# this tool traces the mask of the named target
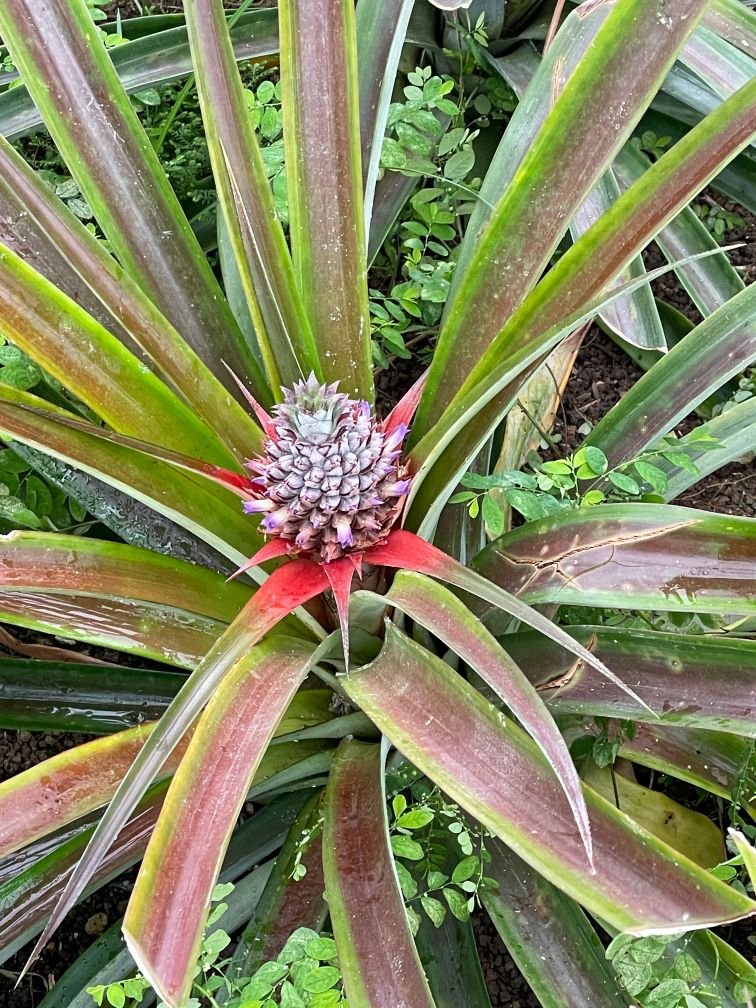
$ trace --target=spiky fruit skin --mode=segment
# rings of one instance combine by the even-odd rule
[[[383,541],[400,513],[410,482],[400,460],[402,443],[408,428],[401,424],[388,434],[372,415],[368,402],[353,400],[337,391],[337,383],[322,386],[313,375],[284,392],[284,401],[275,408],[266,429],[269,435],[263,455],[247,463],[256,478],[257,499],[244,503],[247,513],[264,513],[261,531],[291,543],[292,552],[315,556],[326,564],[350,553],[358,553]]]

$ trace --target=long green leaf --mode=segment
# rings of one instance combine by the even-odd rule
[[[415,941],[435,1005],[439,1008],[456,1008],[463,1004],[468,1008],[492,1008],[489,994],[481,965],[476,937],[471,920],[462,922],[448,912],[440,928],[436,928],[425,914],[421,914],[421,922],[415,937]]]
[[[332,925],[338,949],[346,994],[352,1008],[380,1008],[388,1004],[410,1008],[433,1008],[434,1004],[411,935],[388,836],[383,779],[384,762],[380,746],[361,743],[347,739],[341,743],[332,769],[326,794],[323,845],[324,869]]]
[[[229,575],[235,571],[236,565],[185,529],[133,497],[80,470],[46,453],[15,440],[13,450],[49,483],[59,489],[126,543],[193,563]]]
[[[413,176],[394,171],[387,170],[376,184],[371,214],[368,237],[368,263],[372,264],[377,254],[420,181],[420,177]]]
[[[239,331],[146,135],[139,122],[100,39],[95,34],[85,0],[57,0],[41,6],[32,0],[9,0],[0,7],[0,30],[57,146],[126,272],[137,282],[216,375],[231,387],[221,361],[225,362],[260,395],[264,391],[254,359],[242,344]]]
[[[323,748],[323,744],[314,739],[308,742],[296,741],[280,748],[286,749],[290,756],[285,766],[281,765],[276,773],[250,789],[247,798],[252,801],[262,797],[268,799],[280,795],[284,795],[291,790],[303,789],[310,792],[314,789],[326,783],[333,757],[333,750]],[[279,747],[274,747],[265,757],[266,762],[277,754]],[[297,758],[301,752],[302,759]]]
[[[275,390],[281,385],[288,387],[315,367],[317,356],[309,323],[295,280],[291,259],[282,228],[276,216],[273,196],[248,110],[220,0],[191,0],[185,7],[199,95],[213,169],[228,240],[233,251],[270,387]]]
[[[747,147],[728,164],[722,167],[709,185],[728,198],[740,203],[751,211],[756,213],[756,155],[752,147]],[[669,136],[676,142],[703,119],[701,112],[695,113],[678,103],[672,108],[668,107],[673,103],[666,95],[661,101],[659,96],[640,122],[641,130],[650,130],[658,136]]]
[[[276,958],[288,939],[298,927],[308,927],[315,931],[321,931],[329,910],[323,897],[325,888],[319,823],[321,792],[318,791],[308,799],[288,833],[258,903],[245,928],[234,953],[231,968],[242,976],[252,976],[263,963]],[[304,870],[304,876],[294,873],[298,863]]]
[[[613,465],[635,458],[654,443],[726,381],[745,370],[756,358],[756,288],[750,287],[737,294],[697,326],[651,368],[596,425],[586,440],[586,444],[600,445]]]
[[[153,729],[154,725],[144,725],[72,748],[46,760],[0,784],[0,856],[5,856],[60,828],[68,825],[106,804]],[[186,750],[186,741],[182,740],[158,771],[157,778],[162,778],[174,772]]]
[[[608,212],[563,256],[506,324],[474,369],[462,388],[472,388],[490,372],[493,362],[508,354],[551,326],[600,291],[633,256],[745,145],[755,132],[752,109],[756,96],[756,79],[722,104],[652,166],[639,181],[619,197]]]
[[[720,252],[716,255],[678,266],[675,271],[679,280],[700,312],[706,317],[744,288],[744,283],[724,252]],[[681,260],[704,250],[713,250],[717,248],[717,242],[691,208],[686,207],[656,235],[655,241],[670,263]],[[615,160],[615,172],[623,186],[628,187],[642,177],[643,173],[651,167],[651,161],[644,154],[632,145],[626,145]]]
[[[751,397],[729,408],[698,428],[699,436],[703,433],[714,439],[717,444],[708,443],[707,449],[691,434],[679,439],[679,446],[695,464],[697,471],[693,473],[667,463],[662,466],[667,473],[668,483],[664,499],[673,500],[704,477],[730,463],[742,459],[747,460],[748,456],[756,450],[756,397]]]
[[[701,24],[687,42],[680,55],[681,62],[698,76],[713,91],[720,97],[727,97],[743,86],[756,75],[756,60],[729,43]]]
[[[640,723],[632,739],[626,737],[621,740],[619,753],[633,762],[685,781],[746,808],[753,819],[756,812],[756,805],[752,799],[756,782],[756,740],[716,730],[646,725]]]
[[[427,434],[415,451],[428,469],[427,457],[434,458],[436,472],[416,482],[415,498],[410,511],[410,523],[414,525],[418,515],[430,515],[445,502],[457,480],[516,397],[518,384],[504,390],[505,379],[511,372],[510,358],[517,360],[517,348],[524,342],[528,350],[542,340],[544,353],[555,344],[546,328],[551,318],[566,318],[564,314],[602,288],[649,239],[747,142],[754,132],[752,108],[756,98],[756,79],[696,126],[616,201],[611,210],[560,259],[499,334],[438,424]],[[571,318],[575,326],[585,319],[578,310]],[[562,336],[571,329],[563,323]],[[456,432],[450,437],[450,425]]]
[[[119,45],[108,52],[125,92],[132,93],[187,76],[193,70],[186,28],[181,23],[173,27],[146,35],[127,45]],[[238,61],[274,55],[278,50],[277,13],[271,9],[261,9],[246,12],[231,29],[235,55]],[[42,117],[25,87],[17,86],[4,92],[0,97],[0,133],[11,141],[42,124]]]
[[[494,62],[497,69],[518,94],[521,100],[503,136],[485,179],[481,197],[470,220],[469,234],[476,234],[484,224],[488,211],[484,199],[493,198],[509,184],[560,90],[593,39],[609,10],[608,6],[600,5],[585,13],[578,10],[569,15],[541,61],[530,45],[524,45],[508,56]],[[666,343],[650,289],[644,286],[624,298],[617,300],[602,311],[601,317],[614,333],[636,345],[651,348],[663,348]],[[584,233],[618,196],[618,190],[612,167],[608,169],[592,189],[583,205],[576,212],[570,225],[573,237]],[[634,276],[641,276],[645,270],[642,259],[638,257],[614,280],[615,285]],[[469,258],[474,252],[471,239],[463,245],[462,254]]]
[[[663,96],[657,96],[655,103],[663,106],[667,104],[668,99],[685,109],[687,118],[696,121],[702,115],[708,115],[716,109],[719,103],[719,97],[712,88],[702,81],[700,77],[681,63],[677,63],[671,70],[664,82],[663,89]]]
[[[704,19],[705,24],[735,46],[756,57],[756,14],[738,0],[715,0],[706,13]]]
[[[15,532],[0,542],[1,569],[0,574],[0,613],[5,621],[49,633],[62,633],[75,639],[147,657],[181,667],[192,667],[201,659],[249,597],[249,590],[242,585],[226,583],[220,575],[198,566],[133,547],[64,535]]]
[[[391,97],[408,24],[414,5],[414,0],[359,0],[356,9],[356,31],[358,86],[360,109],[361,156],[365,195],[365,234],[370,235],[372,211],[380,163],[380,158]]]
[[[67,296],[10,250],[0,245],[0,331],[52,376],[65,385],[116,430],[209,458],[230,459],[206,424],[157,378],[114,337]]]
[[[166,796],[160,819],[153,834],[124,919],[124,933],[131,952],[140,969],[169,1008],[180,1008],[189,996],[211,895],[226,847],[250,785],[280,719],[310,667],[314,647],[292,639],[272,637],[240,658],[221,680],[200,720]],[[174,897],[176,892],[183,893],[179,914]],[[198,816],[204,827],[197,831]]]
[[[472,567],[488,579],[503,586],[531,604],[549,603],[649,610],[752,614],[756,611],[756,519],[725,516],[667,505],[633,503],[600,505],[594,508],[577,509],[521,526],[490,545],[475,559]]]
[[[236,582],[230,582],[214,572],[198,566],[124,544],[73,535],[16,531],[0,539],[0,584],[4,591],[23,590],[52,590],[77,594],[103,594],[176,606],[229,624],[250,597],[250,588]]]
[[[110,665],[104,670],[102,665],[50,660],[7,658],[0,660],[0,728],[29,731],[67,731],[101,735],[123,730],[144,722],[157,719],[181,686],[184,677],[179,673]],[[61,706],[61,693],[66,697],[65,707]]]
[[[652,724],[689,725],[751,735],[755,734],[756,700],[753,669],[756,665],[756,642],[702,635],[690,635],[616,627],[585,626],[569,628],[569,632],[599,657],[662,718]],[[647,721],[649,716],[631,698],[541,635],[524,632],[502,637],[502,644],[541,693],[543,699],[557,715],[572,713]]]
[[[666,5],[662,21],[657,0],[620,0],[611,10],[587,52],[567,82],[481,235],[470,233],[475,250],[446,310],[421,409],[415,424],[416,440],[441,414],[486,350],[540,277],[571,218],[631,132],[687,37],[691,34],[707,3],[675,0]]]
[[[666,350],[665,335],[650,285],[646,283],[632,295],[619,299],[602,312],[600,318],[611,334],[631,345],[646,350]],[[620,195],[620,188],[614,171],[611,167],[605,172],[573,219],[571,230],[574,239],[578,240],[607,211]],[[610,288],[633,278],[648,278],[642,257],[638,256],[610,283]],[[683,255],[674,258],[682,259]]]
[[[144,293],[105,250],[103,246],[67,208],[6,141],[0,138],[0,212],[13,221],[12,235],[17,233],[19,221],[23,230],[33,233],[13,249],[98,321],[119,338],[123,337],[144,351],[185,398],[193,409],[240,459],[248,457],[260,444],[259,430],[248,414],[228,393]],[[63,381],[81,396],[81,391],[70,384],[77,374],[66,366]],[[189,430],[199,426],[194,418],[184,409],[183,423],[189,423]],[[132,382],[138,385],[144,376],[140,371],[138,378],[132,374]],[[121,384],[129,383],[128,376],[122,375]],[[127,359],[122,352],[117,359]]]
[[[449,795],[546,878],[601,919],[622,930],[638,933],[658,933],[698,927],[755,913],[756,904],[722,884],[645,831],[617,809],[586,788],[594,841],[594,871],[590,867],[568,804],[545,758],[517,725],[506,720],[448,666],[389,624],[383,652],[373,664],[352,671],[344,681],[347,691],[404,755]],[[549,808],[548,820],[543,819],[543,808]]]
[[[319,372],[326,381],[340,380],[342,390],[352,396],[373,401],[360,146],[354,6],[352,0],[283,0],[279,7],[284,126],[290,217],[290,238],[295,271],[313,332],[319,360]]]
[[[57,634],[98,647],[103,647],[184,668],[192,668],[207,652],[223,631],[224,624],[174,607],[152,603],[121,599],[110,596],[100,597],[48,591],[11,591],[0,594],[0,618],[5,622],[46,634]]]
[[[487,874],[498,883],[498,889],[484,889],[482,897],[483,904],[507,948],[535,994],[542,1008],[576,1008],[583,1005],[599,1005],[603,1008],[629,1008],[630,998],[621,991],[616,975],[605,958],[603,946],[585,914],[576,903],[535,871],[511,850],[495,839],[485,845],[493,860],[486,867]]]
[[[424,536],[433,536],[441,512],[462,475],[489,439],[499,421],[511,410],[528,381],[557,345],[590,321],[596,313],[625,293],[629,293],[645,282],[653,280],[670,270],[666,266],[620,285],[584,304],[582,308],[515,352],[498,360],[490,360],[490,370],[485,378],[473,389],[458,396],[441,419],[412,451],[411,458],[415,472],[409,499],[409,513],[405,523],[412,528],[417,527]],[[704,251],[698,258],[712,254]]]
[[[11,879],[0,887],[0,964],[11,957],[41,930],[54,904],[57,893],[71,872],[92,834],[91,827],[72,838]],[[141,858],[157,818],[165,789],[165,782],[155,786],[139,805],[107,853],[88,890],[92,892],[111,880]]]
[[[621,195],[608,212],[565,254],[499,334],[491,350],[521,346],[535,331],[542,331],[577,306],[579,299],[591,297],[659,230],[743,147],[756,131],[752,115],[756,78],[721,105],[661,158],[629,189]],[[481,360],[480,371],[486,366]]]
[[[0,223],[5,244],[55,285],[62,292],[75,299],[80,307],[121,340],[127,348],[136,353],[140,352],[127,333],[86,286],[82,285],[80,277],[54,243],[46,226],[40,226],[22,198],[19,180],[15,178],[13,188],[9,187],[8,180],[13,177],[17,166],[22,164],[25,178],[30,171],[37,185],[44,185],[44,195],[64,218],[67,214],[67,208],[52,192],[3,137],[0,141],[0,158],[2,162],[2,176],[0,180]],[[75,216],[76,226],[86,227]],[[103,255],[102,243],[97,244]]]
[[[0,429],[7,438],[17,440],[93,475],[158,512],[194,534],[239,566],[259,547],[260,541],[253,523],[244,517],[234,495],[203,480],[196,480],[161,461],[148,458],[141,452],[107,440],[99,432],[90,434],[58,422],[57,417],[67,421],[70,415],[31,395],[7,386],[0,386]]]
[[[132,547],[63,535],[15,532],[0,543],[3,568],[0,574],[0,613],[7,622],[48,633],[61,633],[79,640],[147,657],[181,667],[192,667],[199,661],[249,598],[248,588],[225,582],[221,576],[202,567]]]

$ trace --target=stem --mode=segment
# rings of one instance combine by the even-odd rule
[[[559,446],[554,442],[549,433],[545,431],[531,414],[525,406],[522,401],[518,399],[517,405],[525,415],[542,438],[555,453],[559,454]]]
[[[337,676],[317,665],[312,668],[312,672],[335,692],[339,696],[347,702],[352,703],[339,682]]]

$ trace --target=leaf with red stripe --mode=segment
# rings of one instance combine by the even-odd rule
[[[271,637],[240,656],[215,690],[195,730],[185,757],[174,777],[135,886],[124,921],[124,935],[140,970],[170,1008],[182,1006],[190,992],[211,896],[224,853],[253,778],[285,710],[308,671],[313,658],[313,645],[291,639]]]
[[[323,849],[325,875],[332,926],[337,945],[346,994],[351,1008],[433,1008],[433,1002],[409,928],[389,840],[386,817],[381,746],[346,739],[340,746],[332,768],[326,795]]]
[[[372,401],[374,394],[371,360],[359,122],[357,49],[353,0],[281,0],[279,7],[282,101],[290,219],[289,234],[295,275],[313,333],[318,375],[328,382],[339,380],[341,391],[353,397]]]
[[[492,582],[467,568],[423,539],[406,530],[393,530],[384,544],[365,551],[364,561],[399,568],[405,568],[434,577],[460,588],[499,608],[516,619],[539,631],[582,659],[644,707],[648,706],[590,652],[544,615]]]
[[[93,833],[91,825],[82,832],[66,838],[62,844],[22,869],[0,885],[0,947],[3,960],[16,953],[41,930],[55,904],[55,899]],[[93,892],[131,866],[141,858],[158,815],[166,787],[166,781],[154,786],[139,804],[117,835],[87,887],[87,892]]]
[[[651,728],[677,725],[752,735],[756,730],[756,693],[754,689],[754,669],[756,665],[756,641],[716,634],[693,635],[603,626],[571,626],[568,631],[604,661],[654,709],[662,714],[662,723],[654,718]],[[576,714],[648,721],[648,713],[614,686],[541,634],[521,632],[501,638],[502,644],[557,715]]]
[[[398,607],[425,629],[438,637],[470,665],[496,692],[538,744],[548,758],[569,802],[589,856],[592,848],[590,825],[579,778],[565,742],[551,714],[531,682],[495,638],[453,593],[422,575],[400,571],[385,600]]]
[[[78,746],[40,763],[18,775],[0,783],[0,858],[5,856],[38,839],[91,813],[108,801],[155,725],[145,725]],[[159,778],[172,774],[184,753],[187,745],[181,741],[158,771]]]

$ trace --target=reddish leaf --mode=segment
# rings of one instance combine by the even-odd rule
[[[585,789],[594,841],[594,869],[589,864],[568,803],[547,759],[520,728],[497,711],[445,663],[388,623],[385,648],[374,662],[351,672],[343,681],[350,696],[381,729],[407,759],[546,878],[608,924],[635,933],[663,933],[702,927],[756,913],[756,902],[726,886],[664,844],[590,789]]]
[[[442,640],[472,667],[496,692],[545,753],[568,798],[589,857],[592,849],[590,825],[578,775],[566,744],[545,704],[519,667],[493,636],[452,593],[424,576],[402,572],[397,577],[385,600],[396,605],[419,625]]]
[[[644,707],[645,703],[590,652],[549,619],[494,583],[470,570],[426,541],[406,530],[396,530],[391,532],[386,543],[366,551],[363,558],[368,562],[413,570],[437,578],[464,590],[488,602],[529,626],[538,630],[585,661]]]
[[[339,747],[327,788],[323,843],[324,865],[331,920],[344,978],[345,989],[351,1008],[433,1008],[433,1002],[410,932],[389,841],[382,781],[383,765],[380,746],[345,740]]]
[[[150,842],[124,921],[124,935],[138,966],[170,1008],[182,1006],[189,994],[212,891],[228,842],[251,783],[277,725],[310,666],[314,646],[288,639],[272,637],[238,657],[216,688],[170,786],[161,815]]]

